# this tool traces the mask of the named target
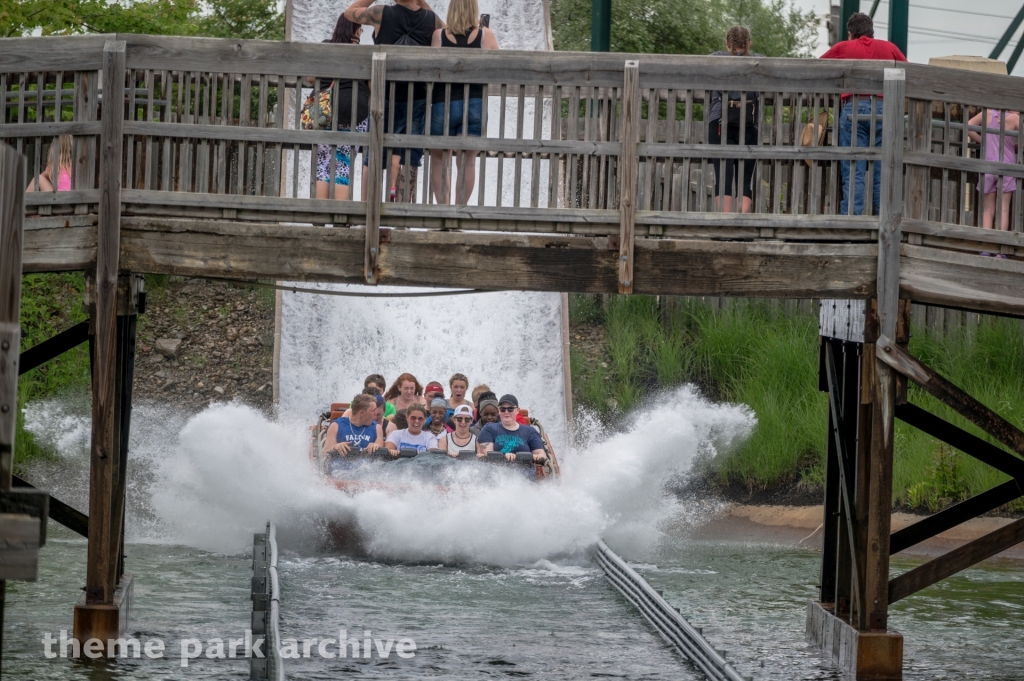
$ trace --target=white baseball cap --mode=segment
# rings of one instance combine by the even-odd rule
[[[473,409],[468,405],[464,404],[456,407],[454,411],[453,416],[473,416]]]

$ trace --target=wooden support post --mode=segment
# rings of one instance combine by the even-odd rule
[[[621,151],[618,166],[620,185],[619,207],[620,215],[619,266],[619,293],[632,293],[634,276],[634,232],[637,196],[638,161],[637,146],[639,142],[640,114],[639,61],[625,61],[622,100]]]
[[[124,415],[121,403],[124,397],[123,383],[126,377],[124,343],[119,341],[119,312],[126,315],[131,299],[131,276],[119,278],[120,219],[123,142],[125,68],[125,42],[108,40],[104,48],[104,104],[101,124],[100,199],[96,268],[92,306],[93,414],[91,450],[88,559],[85,592],[75,608],[74,635],[81,642],[95,637],[105,643],[126,631],[132,591],[131,577],[121,575],[121,544],[123,536],[125,453],[122,448],[127,446]]]
[[[863,389],[867,391],[871,405],[869,485],[866,536],[865,604],[869,610],[865,629],[885,631],[887,627],[890,530],[891,526],[893,442],[897,388],[894,372],[876,359],[877,345],[865,345],[864,361],[866,368]],[[880,335],[894,338],[906,332],[898,328],[901,315],[899,296],[899,266],[903,201],[903,156],[904,136],[903,109],[905,86],[905,71],[901,69],[885,69],[880,214],[878,242],[877,312]]]
[[[121,518],[112,518],[115,468],[117,453],[115,445],[116,305],[119,246],[121,173],[122,169],[125,60],[125,42],[108,40],[104,48],[104,82],[101,147],[100,201],[95,284],[93,394],[90,487],[90,530],[86,587],[86,603],[112,605],[117,576],[116,569]]]
[[[386,80],[386,52],[373,53],[372,61],[370,93],[369,162],[364,179],[366,190],[366,222],[364,268],[364,277],[367,284],[377,284],[376,274],[380,245],[380,222],[384,167],[383,150],[384,119]]]
[[[18,364],[20,348],[20,305],[21,291],[25,179],[26,171],[25,159],[12,148],[2,144],[0,148],[0,494],[11,490],[16,425]]]

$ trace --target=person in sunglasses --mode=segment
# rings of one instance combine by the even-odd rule
[[[470,426],[473,420],[473,410],[469,405],[463,404],[455,408],[452,420],[455,425],[455,430],[440,438],[437,447],[446,451],[449,456],[458,457],[460,451],[469,450],[476,452],[477,448],[477,436],[470,431]]]
[[[531,426],[521,424],[517,419],[520,411],[518,401],[514,395],[507,394],[498,399],[499,422],[485,425],[478,436],[479,451],[482,455],[492,451],[501,451],[510,462],[515,460],[514,454],[520,452],[531,452],[535,461],[544,460],[545,454],[543,442],[537,430]]]

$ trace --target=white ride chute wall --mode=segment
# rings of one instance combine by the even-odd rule
[[[281,295],[278,371],[279,412],[283,418],[311,421],[333,401],[347,401],[361,389],[364,376],[381,372],[390,383],[402,372],[411,372],[423,383],[437,379],[446,385],[452,373],[466,373],[472,386],[486,382],[498,395],[509,391],[545,425],[557,450],[564,451],[567,441],[563,355],[562,298],[559,293],[501,292],[422,298],[362,298],[285,292]],[[543,0],[480,1],[480,10],[491,15],[491,25],[504,49],[548,49],[548,32]],[[338,15],[350,2],[318,2],[295,0],[292,10],[292,39],[318,42],[330,36]],[[408,288],[319,285],[328,291],[411,292]],[[497,137],[498,106],[494,101],[489,112],[488,136]],[[532,131],[533,102],[527,102],[523,129]],[[444,17],[448,3],[440,0],[431,6]],[[504,200],[511,204],[512,186],[509,182],[502,188]],[[308,195],[308,176],[299,182],[299,195]],[[494,187],[485,196],[487,204],[495,204]],[[488,166],[487,178],[495,178],[497,167]],[[542,168],[542,186],[547,186],[547,168]],[[458,257],[453,255],[451,268],[459,268]],[[300,174],[309,162],[300,160]],[[371,42],[367,30],[362,41]]]

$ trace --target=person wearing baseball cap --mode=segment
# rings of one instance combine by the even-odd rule
[[[467,403],[456,407],[451,419],[456,428],[438,440],[438,448],[446,451],[449,456],[458,457],[459,453],[466,450],[477,451],[477,436],[470,431],[470,425],[473,420],[473,410]]]
[[[498,399],[499,422],[487,424],[482,428],[478,437],[479,451],[483,454],[493,451],[501,451],[510,462],[515,460],[514,454],[520,452],[531,452],[535,461],[543,460],[545,455],[543,442],[537,430],[531,426],[521,424],[517,419],[520,410],[517,398],[509,393]]]

